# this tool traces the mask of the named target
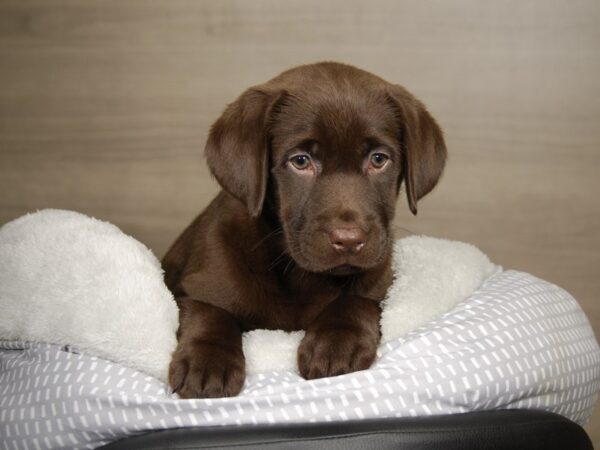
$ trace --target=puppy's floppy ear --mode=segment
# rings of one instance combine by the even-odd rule
[[[431,191],[437,183],[445,166],[447,152],[441,129],[422,103],[401,86],[395,85],[389,90],[389,96],[398,116],[401,126],[401,145],[403,153],[403,166],[398,186],[404,180],[409,207],[413,214],[417,215],[417,201]]]
[[[226,191],[246,204],[251,217],[258,217],[261,213],[266,192],[269,169],[269,130],[270,120],[274,107],[283,96],[283,92],[270,90],[263,86],[257,86],[246,91],[234,102],[229,105],[217,121],[212,125],[205,149],[205,154],[209,168],[217,180]]]

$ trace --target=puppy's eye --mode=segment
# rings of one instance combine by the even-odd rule
[[[289,161],[295,169],[300,170],[306,170],[311,168],[312,167],[311,160],[310,156],[306,154],[299,154],[292,156],[289,160]]]
[[[369,160],[369,169],[373,169],[377,170],[381,169],[386,165],[390,158],[387,154],[379,152],[375,152],[370,155]]]

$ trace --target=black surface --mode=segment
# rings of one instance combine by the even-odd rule
[[[592,450],[592,445],[584,430],[577,424],[559,415],[539,411],[507,410],[503,411],[491,411],[428,417],[371,420],[329,423],[259,426],[186,428],[157,431],[111,443],[101,448],[106,450],[167,449],[237,449],[252,450],[291,449],[357,450],[361,449],[446,450],[506,450],[518,449],[533,450]]]

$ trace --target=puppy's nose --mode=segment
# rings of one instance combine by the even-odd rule
[[[366,242],[366,233],[359,228],[337,228],[330,232],[329,237],[332,246],[338,253],[358,253],[364,246]]]

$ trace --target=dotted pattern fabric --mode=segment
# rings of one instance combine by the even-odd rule
[[[388,417],[439,415],[481,410],[514,408],[546,410],[561,414],[581,424],[591,416],[600,386],[600,350],[588,321],[575,300],[561,288],[522,272],[506,271],[490,277],[479,290],[444,316],[396,340],[381,344],[377,363],[367,371],[307,382],[291,372],[270,372],[248,376],[243,393],[235,398],[204,400],[179,400],[162,382],[134,370],[88,355],[78,353],[76,349],[48,344],[0,341],[0,449],[93,448],[131,435],[159,429],[211,425],[242,425],[287,422],[316,422]]]

